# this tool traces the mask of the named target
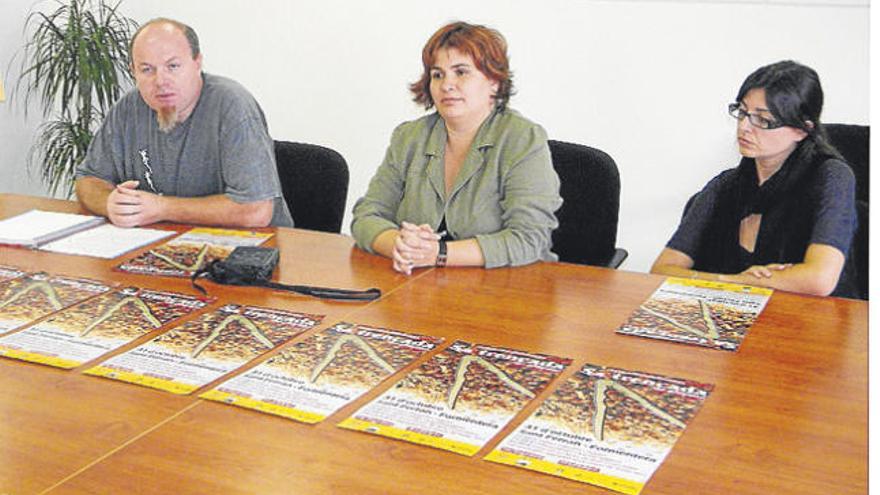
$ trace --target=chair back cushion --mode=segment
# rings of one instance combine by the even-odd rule
[[[854,237],[847,264],[853,264],[844,269],[852,269],[859,293],[859,297],[868,300],[868,276],[869,261],[868,244],[869,235],[870,155],[870,126],[845,124],[824,124],[830,142],[843,156],[852,169],[856,180],[856,205],[859,224]]]
[[[283,141],[275,141],[276,161],[283,194],[293,219],[295,228],[340,233],[345,210],[349,180],[349,173],[346,161],[338,152],[318,145]]]
[[[856,206],[859,224],[855,233],[853,242],[851,247],[850,258],[854,264],[855,274],[855,278],[860,299],[869,300],[869,238],[868,234],[869,230],[869,205],[866,201],[856,200]]]
[[[605,267],[615,253],[619,209],[620,187],[620,176],[614,160],[601,150],[578,144],[549,140],[553,165],[560,179],[560,194],[563,199],[563,205],[556,213],[560,225],[553,233],[553,250],[559,257],[561,261]]]
[[[852,169],[856,179],[856,199],[869,203],[870,186],[869,181],[870,147],[870,127],[861,125],[839,124],[824,124],[830,142],[843,156]]]

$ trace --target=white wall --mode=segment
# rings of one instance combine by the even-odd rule
[[[0,192],[11,192],[35,195],[46,195],[46,189],[40,182],[39,171],[29,171],[25,165],[30,145],[40,120],[39,110],[34,104],[30,109],[26,120],[23,104],[15,101],[15,81],[18,75],[18,59],[12,60],[23,44],[23,36],[22,32],[27,12],[34,0],[4,0],[3,13],[0,17],[0,75],[5,91],[6,101],[0,103]]]
[[[319,2],[276,0],[246,2],[239,0],[125,1],[121,10],[141,22],[160,15],[177,18],[192,25],[201,37],[207,70],[237,79],[252,91],[265,109],[274,138],[323,144],[342,152],[352,169],[348,209],[363,192],[382,156],[394,125],[423,114],[411,100],[406,85],[420,75],[420,50],[429,36],[444,23],[458,19],[491,25],[507,36],[517,92],[510,105],[545,127],[552,138],[587,144],[607,151],[618,163],[623,181],[618,244],[631,252],[623,269],[645,271],[677,225],[683,203],[711,177],[737,162],[734,121],[724,113],[745,76],[760,65],[791,57],[818,70],[826,93],[825,122],[868,123],[869,8],[864,1],[818,2],[751,2],[544,0],[450,0],[443,2],[323,0]],[[21,116],[0,107],[0,151],[0,191],[38,192],[18,181],[26,139],[7,140],[5,132],[26,132]],[[20,35],[23,14],[0,19],[0,57],[8,55],[7,41]],[[31,0],[6,0],[25,11]]]

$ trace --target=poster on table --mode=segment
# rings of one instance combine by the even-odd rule
[[[0,289],[7,282],[25,275],[27,272],[18,268],[12,267],[10,266],[0,265]]]
[[[189,277],[196,271],[206,266],[212,261],[226,258],[237,246],[257,246],[272,237],[273,233],[211,228],[195,228],[118,266],[118,270],[130,273],[150,275],[180,277]]]
[[[365,325],[341,322],[290,346],[260,365],[221,384],[216,388],[205,393],[201,397],[268,413],[311,424],[319,422],[359,397],[399,370],[438,346],[444,339]]]
[[[530,401],[570,364],[570,359],[457,341],[450,346],[401,379],[396,385],[357,411],[354,415],[340,423],[341,427],[407,441],[470,456],[474,455],[493,437]]]
[[[665,458],[712,390],[712,385],[652,374],[597,366],[586,364],[540,405],[531,416],[500,442],[484,459],[604,487],[626,494],[638,494]]]
[[[67,369],[73,368],[99,357],[173,321],[204,308],[214,298],[204,298],[175,293],[127,287],[118,291],[108,292],[65,309],[36,324],[21,331],[0,338],[0,350],[5,356]]]
[[[632,335],[731,351],[737,351],[749,329],[755,322],[767,303],[773,291],[765,288],[693,279],[668,278],[629,318],[616,332],[621,334]]]
[[[135,348],[111,358],[84,372],[91,375],[105,377],[180,394],[187,394],[236,369],[262,354],[275,348],[320,323],[323,316],[299,313],[283,310],[230,304],[186,322]]]
[[[112,286],[93,280],[55,276],[43,272],[39,272],[11,279],[0,285],[0,334],[33,322],[50,314],[97,295],[110,291]]]

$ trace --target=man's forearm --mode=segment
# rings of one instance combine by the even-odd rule
[[[274,200],[270,199],[248,203],[237,203],[222,194],[193,198],[185,198],[169,196],[160,196],[144,191],[135,190],[137,182],[128,182],[117,186],[95,177],[85,177],[77,180],[75,186],[78,199],[82,206],[94,213],[108,217],[113,223],[124,226],[146,225],[160,221],[168,221],[178,223],[250,228],[268,226],[273,215]],[[113,194],[112,211],[109,199]]]
[[[115,186],[101,179],[94,177],[83,177],[75,181],[75,189],[78,201],[85,208],[91,212],[103,216],[108,216],[107,205],[107,199],[109,195],[113,190]]]
[[[195,198],[161,197],[163,216],[162,220],[178,223],[207,225],[231,227],[261,227],[268,226],[272,218],[274,203],[272,199],[248,203],[237,203],[222,194]]]

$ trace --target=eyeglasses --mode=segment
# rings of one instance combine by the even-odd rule
[[[758,114],[748,112],[741,107],[739,103],[732,103],[728,105],[728,112],[731,116],[740,121],[747,117],[752,125],[759,128],[767,130],[779,128],[786,125],[778,121],[768,119]]]

